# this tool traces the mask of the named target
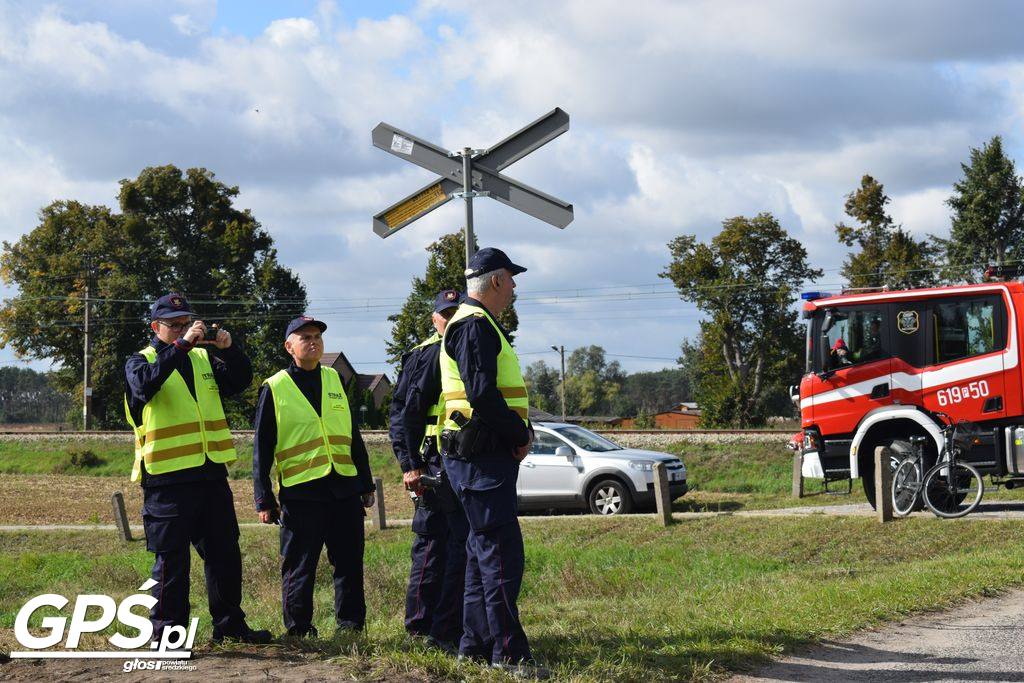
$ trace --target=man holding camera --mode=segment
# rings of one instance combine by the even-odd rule
[[[468,530],[465,514],[453,491],[442,466],[438,443],[440,423],[445,403],[442,395],[439,359],[441,336],[463,297],[457,290],[444,290],[437,295],[432,320],[436,333],[403,356],[400,373],[393,394],[390,412],[390,433],[393,449],[403,472],[404,487],[414,495],[415,507],[412,529],[416,536],[411,549],[411,567],[406,599],[405,626],[409,634],[427,637],[428,643],[453,654],[457,651],[462,631],[466,555],[465,546]]]
[[[338,630],[363,630],[366,617],[363,569],[365,507],[373,505],[375,488],[369,468],[368,455],[337,371],[319,365],[324,348],[322,337],[326,324],[305,315],[291,321],[286,328],[284,348],[292,358],[290,366],[265,380],[258,401],[254,428],[253,475],[256,506],[261,523],[280,523],[283,620],[289,636],[317,637],[317,629],[312,625],[314,584],[317,566],[324,544],[333,569],[335,622]],[[274,495],[271,483],[271,470],[279,484],[280,507]]]
[[[514,276],[527,269],[513,263],[500,249],[482,248],[471,258],[467,272],[467,297],[449,321],[442,342],[440,361],[443,395],[446,402],[441,444],[445,467],[469,521],[463,632],[459,658],[482,659],[514,675],[547,678],[550,672],[533,661],[528,641],[520,622],[517,601],[524,570],[524,546],[517,515],[517,483],[519,463],[529,451],[533,434],[528,419],[527,390],[516,354],[495,316],[511,303],[515,287]]]
[[[237,459],[220,397],[241,393],[253,379],[250,361],[235,344],[228,330],[209,328],[200,320],[193,321],[191,308],[183,295],[172,293],[159,298],[151,307],[151,330],[155,334],[148,346],[126,359],[125,411],[136,435],[135,459],[131,479],[143,486],[143,518],[148,550],[154,553],[152,596],[158,600],[150,612],[154,640],[158,640],[166,626],[189,626],[190,543],[203,559],[214,641],[235,640],[250,643],[268,643],[272,638],[270,632],[250,630],[241,607],[242,564],[238,541],[239,531],[225,465]]]

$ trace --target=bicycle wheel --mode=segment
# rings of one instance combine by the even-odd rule
[[[901,461],[893,475],[892,482],[893,513],[900,517],[905,517],[917,508],[921,493],[922,481],[922,473],[920,462],[915,458],[908,458]]]
[[[931,468],[925,476],[922,487],[923,500],[935,515],[942,518],[955,518],[964,516],[976,508],[980,502],[984,491],[984,486],[981,476],[974,467],[962,462],[957,462],[951,466],[947,462],[940,462]]]

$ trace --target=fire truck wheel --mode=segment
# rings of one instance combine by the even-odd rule
[[[913,454],[913,449],[908,440],[900,438],[891,438],[877,445],[886,446],[890,451],[890,468],[893,473],[903,459]],[[874,509],[876,505],[876,498],[874,474],[874,449],[871,448],[871,457],[866,462],[862,461],[860,469],[863,490],[868,503]]]

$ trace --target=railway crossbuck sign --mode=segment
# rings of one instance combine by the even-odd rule
[[[466,244],[468,265],[472,240],[472,199],[477,196],[488,196],[559,228],[565,228],[573,219],[573,206],[500,173],[503,169],[567,131],[569,127],[569,115],[558,107],[487,150],[475,150],[468,148],[452,152],[382,122],[372,130],[372,141],[374,146],[439,175],[437,179],[374,216],[374,233],[385,238],[454,198],[462,196],[466,203]]]

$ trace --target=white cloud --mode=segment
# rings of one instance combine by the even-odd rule
[[[943,236],[948,234],[950,226],[950,210],[946,203],[952,193],[952,188],[930,188],[914,193],[893,197],[888,211],[895,222],[919,239],[924,239],[928,234]]]
[[[319,37],[319,29],[313,21],[303,18],[289,18],[273,21],[265,31],[265,35],[275,47],[283,48],[306,47],[318,41]]]
[[[837,3],[642,0],[627,7],[609,0],[501,3],[425,0],[409,13],[369,19],[324,0],[305,17],[285,8],[251,39],[243,31],[211,35],[217,4],[209,0],[174,0],[157,4],[115,0],[86,0],[38,5],[0,1],[0,179],[10,191],[0,198],[0,236],[10,240],[33,225],[36,210],[60,196],[113,205],[118,181],[150,165],[204,166],[243,190],[239,204],[252,208],[316,298],[404,299],[411,276],[422,274],[427,243],[463,225],[462,201],[453,201],[384,241],[372,234],[369,217],[427,182],[431,175],[371,146],[369,132],[381,119],[448,148],[490,145],[557,105],[572,114],[571,131],[508,169],[509,176],[575,204],[576,221],[559,231],[486,198],[474,202],[481,243],[502,246],[531,269],[520,280],[520,291],[657,283],[668,258],[666,241],[687,232],[708,240],[727,217],[770,211],[807,246],[818,266],[837,269],[845,253],[835,245],[833,225],[843,218],[843,199],[868,172],[885,185],[894,219],[916,235],[945,232],[949,215],[942,203],[970,150],[1003,133],[1011,156],[1022,157],[1021,117],[1024,112],[1024,49],[1017,35],[1024,6],[1003,0],[981,3],[928,1]],[[679,338],[692,334],[696,319],[677,301],[648,304],[524,306],[522,344],[602,344],[654,356],[675,356]],[[364,311],[358,318],[336,311],[338,325],[355,325],[355,355],[377,357],[388,327]]]
[[[206,23],[199,22],[192,16],[188,14],[177,14],[171,16],[170,21],[173,26],[182,34],[188,36],[194,36],[198,35],[207,29]]]

